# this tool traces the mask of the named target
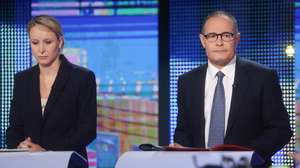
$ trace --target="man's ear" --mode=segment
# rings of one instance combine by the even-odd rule
[[[205,38],[200,32],[199,37],[199,38],[201,42],[203,48],[205,48]]]
[[[239,44],[240,40],[240,33],[237,33],[236,36],[236,44]]]

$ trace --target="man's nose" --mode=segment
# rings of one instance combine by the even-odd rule
[[[223,42],[221,34],[217,35],[217,37],[216,44],[219,45],[223,45]]]

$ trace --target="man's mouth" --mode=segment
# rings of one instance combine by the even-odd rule
[[[213,52],[226,52],[228,50],[213,50]]]

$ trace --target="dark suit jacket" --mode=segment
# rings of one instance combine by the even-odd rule
[[[225,144],[234,144],[249,147],[253,149],[267,161],[270,161],[270,157],[288,143],[292,134],[289,123],[289,117],[282,100],[282,95],[276,72],[253,62],[242,59],[237,57],[234,83],[233,87],[231,104],[227,128],[224,141]],[[204,133],[205,129],[204,106],[205,81],[207,66],[206,64],[180,76],[178,82],[178,111],[177,126],[174,137],[175,142],[185,146],[196,147],[205,147],[205,138]]]
[[[10,119],[10,125],[7,131],[7,144],[9,148],[16,148],[20,142],[24,140],[27,137],[31,137],[33,142],[40,145],[47,150],[74,150],[85,157],[87,157],[85,147],[96,137],[96,88],[95,77],[93,72],[78,66],[72,64],[62,55],[60,56],[61,64],[58,73],[49,96],[47,104],[44,110],[44,116],[42,116],[40,91],[39,82],[39,69],[38,65],[16,74],[15,76],[14,89],[14,93],[11,106]]]

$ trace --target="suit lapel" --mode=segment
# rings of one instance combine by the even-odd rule
[[[198,136],[194,137],[196,138],[195,143],[196,146],[203,147],[205,146],[205,133],[204,135],[205,130],[205,126],[204,107],[204,102],[205,84],[206,72],[207,68],[207,64],[201,66],[199,72],[195,77],[195,81],[193,83],[193,89],[191,90],[192,92],[193,97],[190,99],[193,101],[193,105],[190,107],[196,107],[191,110],[195,111],[192,113],[195,114],[195,118],[194,122],[195,128],[199,128],[196,131]],[[200,119],[200,123],[199,121]]]
[[[62,54],[61,57],[61,64],[56,78],[51,90],[46,106],[44,110],[44,118],[46,119],[52,111],[51,109],[52,109],[60,94],[62,93],[65,86],[65,85],[69,79],[71,68],[70,64],[67,60]]]
[[[243,60],[240,59],[242,58],[237,57],[236,64],[235,77],[233,86],[231,102],[229,115],[227,128],[225,136],[225,140],[230,133],[230,131],[234,124],[238,115],[239,115],[239,109],[241,102],[241,101],[245,100],[243,98],[243,96],[247,90],[247,88],[246,87],[248,82],[246,69],[245,68],[243,64]]]

